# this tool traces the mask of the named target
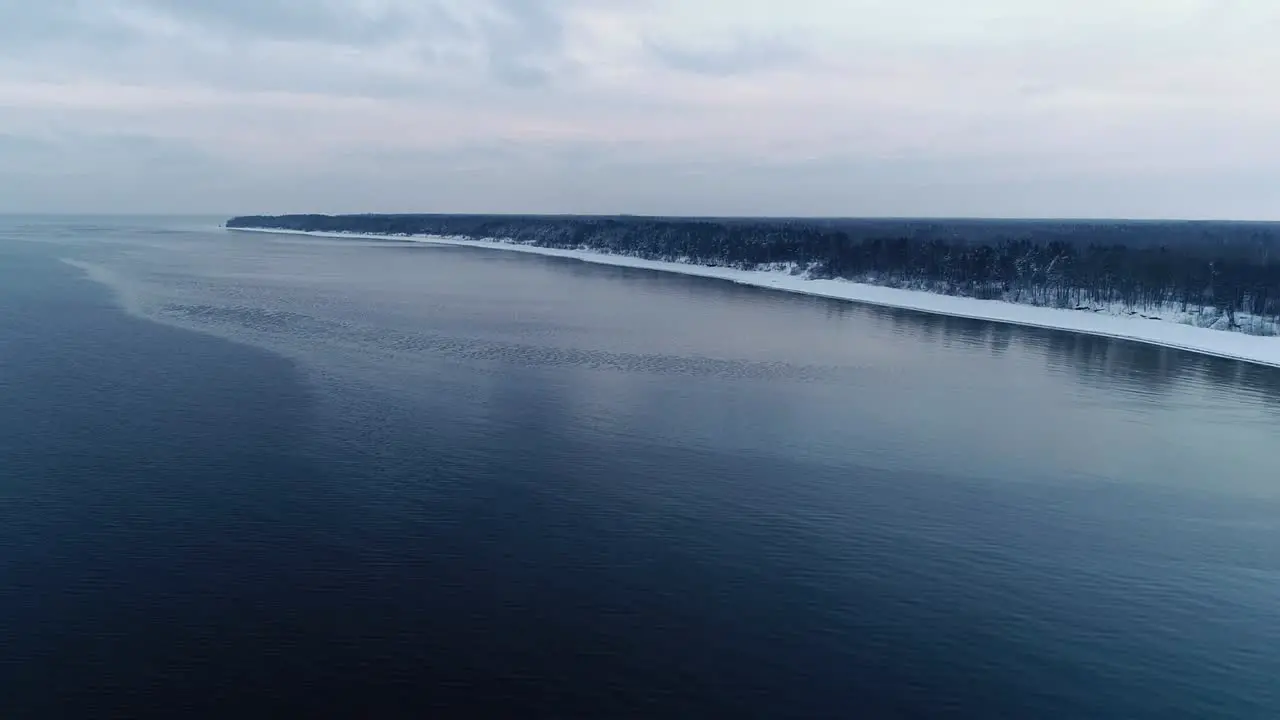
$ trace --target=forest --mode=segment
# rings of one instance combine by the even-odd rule
[[[621,216],[407,215],[297,215],[236,217],[226,223],[227,228],[258,228],[396,235],[436,235],[527,244],[553,248],[581,248],[653,259],[749,269],[784,269],[813,278],[833,278],[956,295],[1087,311],[1135,314],[1260,335],[1280,335],[1280,223],[1193,221],[1133,221],[744,218],[672,218]]]

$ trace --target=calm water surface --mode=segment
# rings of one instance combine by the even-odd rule
[[[1280,371],[1129,343],[784,295],[719,282],[508,253],[403,243],[229,234],[200,219],[0,218],[0,716],[9,717],[341,716],[788,717],[1280,718]]]

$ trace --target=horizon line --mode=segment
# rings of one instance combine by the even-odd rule
[[[714,214],[585,213],[561,212],[442,212],[438,211],[334,212],[302,212],[229,214],[224,212],[188,212],[181,213],[159,212],[0,212],[0,217],[9,218],[127,217],[176,218],[190,217],[234,219],[252,217],[321,216],[337,217],[364,216],[532,217],[537,218],[624,218],[662,220],[758,220],[885,221],[993,222],[1162,223],[1205,223],[1280,224],[1280,219],[1209,217],[1148,217],[1062,216],[904,215],[795,215],[773,214],[750,215]]]

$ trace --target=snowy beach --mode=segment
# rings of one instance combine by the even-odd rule
[[[559,249],[491,240],[478,240],[436,236],[414,236],[302,231],[262,228],[227,228],[232,231],[375,240],[395,240],[509,251],[573,259],[585,262],[667,272],[729,281],[756,287],[923,312],[1083,333],[1146,343],[1271,366],[1280,367],[1280,337],[1267,337],[1194,326],[1152,315],[1110,314],[1102,311],[1062,309],[946,295],[923,291],[892,288],[838,279],[811,279],[782,270],[749,270],[646,259],[582,249]]]

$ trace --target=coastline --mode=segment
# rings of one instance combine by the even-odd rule
[[[1170,321],[1019,304],[998,300],[985,300],[879,286],[836,279],[807,279],[778,271],[734,269],[646,259],[587,250],[568,250],[494,241],[435,236],[416,236],[305,231],[263,228],[223,228],[228,231],[335,238],[389,240],[490,249],[573,259],[592,263],[674,273],[728,281],[759,288],[949,316],[1080,333],[1149,344],[1272,367],[1280,367],[1280,337],[1266,337],[1191,326]]]

